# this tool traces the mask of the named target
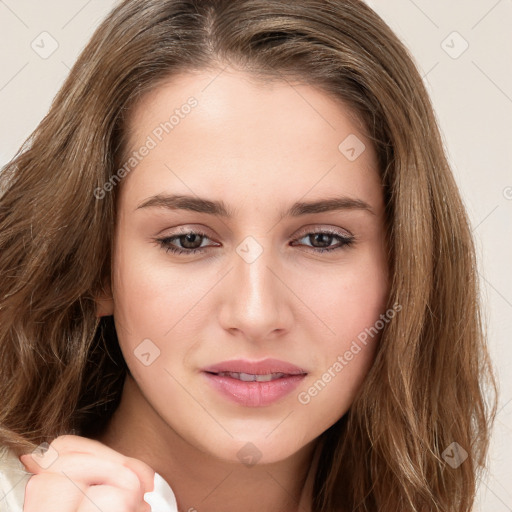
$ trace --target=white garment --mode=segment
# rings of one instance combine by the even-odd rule
[[[13,451],[4,446],[0,446],[0,512],[23,512],[23,508],[25,489],[27,483],[32,474],[27,472],[21,462]]]
[[[0,512],[23,512],[25,489],[27,483],[32,474],[27,472],[21,462],[13,451],[4,446],[0,448]],[[157,473],[155,473],[154,482],[154,490],[150,492],[145,493],[144,499],[151,507],[151,512],[178,512],[175,496],[171,488],[163,478]]]

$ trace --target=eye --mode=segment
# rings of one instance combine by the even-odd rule
[[[294,240],[293,242],[306,239],[313,245],[310,246],[314,252],[329,252],[339,250],[352,245],[355,241],[355,237],[335,230],[324,230],[326,229],[304,233],[301,237]],[[333,241],[337,241],[337,245],[332,246]]]
[[[210,239],[206,233],[199,231],[183,231],[182,233],[162,238],[158,238],[154,240],[167,252],[178,254],[185,254],[189,255],[204,252],[210,246],[216,246],[203,244],[204,241]],[[309,248],[315,252],[329,252],[339,250],[349,246],[353,244],[355,240],[354,236],[349,236],[335,230],[323,230],[304,232],[301,237],[294,240],[293,242],[306,239],[312,244]],[[333,241],[337,241],[337,245],[332,246]]]
[[[193,254],[204,251],[204,247],[202,243],[205,239],[209,239],[208,235],[199,231],[184,231],[183,233],[154,240],[167,252],[171,252],[177,254]],[[176,241],[181,247],[175,245]]]

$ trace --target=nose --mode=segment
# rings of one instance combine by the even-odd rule
[[[224,279],[222,296],[223,300],[220,309],[219,320],[223,328],[234,334],[244,337],[250,341],[268,340],[289,331],[293,318],[291,299],[293,295],[285,284],[286,280],[282,275],[281,267],[269,248],[265,248],[253,240],[247,245],[241,245],[233,256],[233,261],[232,269]],[[244,252],[244,248],[249,250]]]

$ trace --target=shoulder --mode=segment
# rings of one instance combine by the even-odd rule
[[[14,451],[4,446],[0,446],[0,510],[3,512],[22,512],[23,508],[25,489],[28,479],[33,475],[26,471],[23,465],[16,455]]]

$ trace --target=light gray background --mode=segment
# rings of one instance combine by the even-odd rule
[[[433,101],[449,157],[471,219],[480,259],[480,271],[491,352],[501,384],[500,408],[493,437],[489,475],[481,484],[475,512],[512,512],[512,338],[512,221],[512,35],[512,0],[374,0],[368,2],[385,20],[409,48],[422,74]],[[113,0],[0,0],[0,113],[0,165],[7,163],[46,113],[54,96],[97,25],[117,2]],[[52,50],[53,38],[59,46],[49,57],[43,53]]]

